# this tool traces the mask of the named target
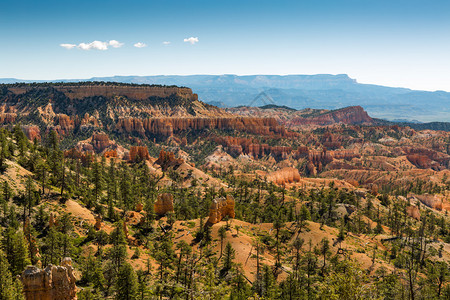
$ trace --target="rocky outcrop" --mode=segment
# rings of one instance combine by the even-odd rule
[[[118,154],[116,150],[108,150],[104,152],[103,155],[106,158],[114,158],[118,157]]]
[[[292,147],[280,146],[270,146],[267,144],[260,144],[255,140],[251,138],[235,137],[228,136],[222,137],[214,137],[215,142],[225,147],[228,153],[236,157],[242,154],[249,155],[255,158],[260,158],[267,155],[271,155],[277,160],[284,159],[292,152]]]
[[[214,224],[220,221],[224,218],[226,217],[233,218],[235,217],[235,203],[234,198],[230,196],[228,194],[226,198],[220,198],[214,199],[211,205],[209,217],[207,222],[210,224]]]
[[[431,159],[426,156],[417,154],[411,154],[406,156],[409,162],[410,162],[418,168],[425,169],[434,167],[439,169],[439,167],[437,163],[432,161]]]
[[[129,160],[133,162],[137,161],[148,160],[150,159],[150,154],[149,156],[148,148],[145,146],[131,146],[129,154]]]
[[[402,147],[402,149],[407,155],[407,159],[418,168],[424,168],[422,169],[430,168],[434,170],[439,171],[449,167],[450,165],[450,156],[441,152],[430,149],[419,147],[420,148],[410,147]]]
[[[55,128],[60,135],[66,135],[73,131],[75,127],[76,123],[75,122],[75,118],[73,118],[65,114],[58,114],[56,117],[56,122],[57,126]]]
[[[287,167],[282,169],[271,173],[267,176],[267,180],[275,183],[279,185],[283,185],[298,182],[300,181],[301,177],[298,170],[295,168],[291,167]]]
[[[23,126],[23,130],[25,134],[30,141],[34,141],[35,140],[40,141],[41,139],[40,130],[38,126],[34,125],[26,125],[28,126]]]
[[[225,118],[211,117],[207,118],[203,117],[184,117],[182,118],[147,118],[143,119],[133,118],[121,118],[117,121],[116,130],[120,132],[135,133],[142,135],[148,134],[158,136],[168,137],[186,130],[197,131],[206,129],[235,130],[248,133],[261,135],[294,136],[297,134],[286,130],[284,126],[279,125],[275,119],[271,118],[234,117],[223,117]]]
[[[168,193],[161,193],[163,194],[159,194],[157,200],[154,205],[154,210],[156,214],[161,215],[165,215],[166,213],[174,211],[173,196],[172,194]]]
[[[179,159],[175,158],[175,157],[174,153],[161,150],[158,158],[155,162],[155,164],[157,164],[161,166],[161,168],[164,172],[168,170],[166,169],[172,168],[177,169],[180,165],[184,163],[184,160],[180,158]]]
[[[138,203],[137,205],[136,203],[135,211],[137,212],[141,212],[143,210],[144,206],[142,203]]]
[[[443,208],[443,200],[434,195],[429,194],[417,195],[413,194],[409,194],[408,197],[410,200],[414,200],[419,201],[428,207],[438,210],[442,210]]]
[[[33,266],[28,266],[22,274],[20,278],[23,284],[23,290],[26,300],[70,300],[77,299],[76,294],[76,280],[73,273],[74,270],[71,264],[71,258],[64,258],[60,266],[49,265],[43,270]]]
[[[406,212],[408,216],[414,219],[419,220],[420,220],[420,209],[419,211],[418,207],[414,206],[411,205],[411,206],[406,207]]]
[[[309,117],[299,117],[293,118],[285,123],[289,126],[308,125],[313,125],[322,126],[335,124],[339,123],[346,124],[373,124],[374,121],[361,106],[352,106],[324,113],[317,116]]]
[[[93,146],[94,150],[98,153],[102,152],[112,144],[107,134],[103,133],[96,133],[94,134],[93,134],[91,139],[91,143]]]

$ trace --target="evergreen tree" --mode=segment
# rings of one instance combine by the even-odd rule
[[[233,264],[233,261],[235,257],[235,251],[232,247],[231,243],[228,242],[225,247],[224,255],[223,257],[222,268],[221,272],[224,274],[228,272],[232,268]]]
[[[137,276],[132,266],[128,263],[124,263],[120,268],[117,276],[116,287],[116,292],[115,299],[120,300],[133,300],[138,299],[137,297],[138,287],[138,283]]]

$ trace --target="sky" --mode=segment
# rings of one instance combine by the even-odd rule
[[[262,0],[181,0],[135,1],[97,0],[93,1],[3,0],[0,9],[0,78],[13,78],[43,80],[68,79],[82,79],[97,76],[130,75],[251,74],[347,74],[359,82],[426,90],[450,90],[450,0],[299,0],[295,1],[277,0],[270,1]]]

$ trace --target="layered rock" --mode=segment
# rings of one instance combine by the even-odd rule
[[[26,300],[70,300],[77,299],[76,294],[76,280],[73,274],[74,270],[71,264],[71,258],[64,258],[60,266],[49,265],[43,270],[33,266],[29,266],[25,269],[20,278],[23,284],[23,290]]]
[[[207,222],[211,224],[214,224],[221,221],[222,219],[226,217],[233,218],[235,217],[235,203],[234,198],[230,196],[228,194],[226,198],[218,198],[214,199],[211,205],[209,217]]]
[[[116,124],[116,129],[120,132],[146,134],[168,137],[180,132],[188,130],[197,131],[205,129],[234,130],[253,134],[264,135],[295,136],[296,133],[288,131],[273,118],[230,117],[219,118],[217,117],[185,117],[181,118],[147,118],[143,119],[133,118],[120,118]]]
[[[300,181],[301,177],[298,170],[295,168],[291,167],[287,167],[282,169],[271,173],[267,176],[267,180],[275,183],[279,185],[283,185],[298,182]]]
[[[58,91],[63,93],[70,99],[82,99],[88,97],[101,96],[111,98],[119,96],[123,96],[138,100],[144,100],[153,97],[158,97],[165,98],[174,95],[178,96],[184,99],[193,100],[191,101],[198,100],[197,94],[193,94],[190,88],[171,86],[160,86],[138,85],[117,85],[106,83],[98,83],[100,84],[86,85],[72,85],[68,86],[55,84],[52,87]],[[43,87],[24,86],[22,87],[10,87],[9,90],[16,94],[23,94],[33,89],[45,88]]]
[[[174,211],[173,196],[172,194],[168,193],[163,193],[158,195],[157,201],[155,201],[154,208],[155,213],[159,215],[165,215],[166,213]]]
[[[98,216],[95,216],[95,222],[94,227],[96,230],[100,230],[102,226],[102,217],[100,215],[96,215]]]

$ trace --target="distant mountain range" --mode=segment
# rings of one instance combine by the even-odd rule
[[[232,107],[245,105],[260,106],[270,104],[282,105],[298,109],[310,108],[319,109],[336,109],[348,106],[361,105],[372,117],[390,120],[402,120],[426,122],[450,122],[450,93],[442,91],[431,92],[366,84],[361,84],[344,74],[334,75],[322,74],[318,75],[250,75],[246,76],[228,75],[195,75],[181,76],[177,75],[163,76],[129,76],[95,77],[87,79],[54,80],[59,82],[82,81],[106,81],[145,84],[156,84],[186,86],[190,88],[199,95],[199,99],[205,102],[225,107]],[[0,83],[33,82],[33,80],[23,80],[11,78],[0,79]]]

